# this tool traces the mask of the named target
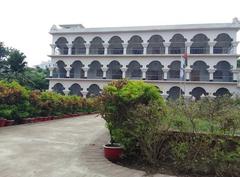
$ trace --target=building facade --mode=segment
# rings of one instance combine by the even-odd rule
[[[161,91],[162,95],[169,98],[177,98],[181,94],[187,97],[192,97],[199,98],[203,95],[216,96],[228,93],[235,95],[240,94],[240,71],[237,67],[237,59],[239,56],[237,53],[237,33],[240,28],[240,22],[236,18],[230,23],[206,24],[176,25],[162,26],[130,27],[89,28],[80,25],[61,25],[58,27],[53,25],[50,31],[52,38],[52,54],[50,56],[52,64],[50,66],[49,89],[64,94],[72,94],[86,97],[98,95],[106,84],[116,79],[128,78],[134,80],[143,80],[146,82],[155,84]],[[181,77],[181,61],[184,53],[188,53],[187,65],[184,70],[185,76],[184,81]]]

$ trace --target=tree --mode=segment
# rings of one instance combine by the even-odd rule
[[[12,49],[12,50],[7,58],[8,70],[8,72],[15,74],[23,73],[26,68],[27,64],[27,63],[28,62],[24,61],[26,57],[23,53],[15,49]]]

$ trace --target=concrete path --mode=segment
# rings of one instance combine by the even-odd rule
[[[130,169],[113,164],[104,158],[102,152],[102,145],[106,143],[108,139],[108,134],[103,119],[94,115],[87,115],[76,118],[56,120],[47,122],[32,124],[28,124],[16,126],[0,128],[0,177],[140,177],[145,175],[145,172]],[[153,175],[156,177],[170,177],[165,175]]]

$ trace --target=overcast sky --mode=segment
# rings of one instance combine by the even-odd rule
[[[240,18],[240,0],[0,0],[0,12],[1,16],[0,33],[0,41],[4,42],[6,46],[10,46],[19,49],[26,55],[29,67],[50,59],[47,56],[51,51],[49,44],[51,43],[51,37],[48,32],[53,24],[82,24],[86,27],[103,27],[126,26],[141,26],[150,25],[181,24],[204,23],[219,23],[232,22],[232,18],[236,17]],[[238,41],[240,37],[238,33]]]

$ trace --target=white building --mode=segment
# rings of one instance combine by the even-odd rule
[[[239,73],[240,69],[237,69],[237,59],[239,56],[236,49],[238,44],[237,39],[237,32],[240,28],[240,23],[236,17],[232,23],[204,24],[176,25],[133,27],[86,28],[80,24],[72,25],[60,25],[60,27],[53,26],[50,31],[52,37],[52,54],[50,55],[52,63],[50,68],[49,89],[62,93],[69,94],[75,94],[83,96],[97,95],[105,85],[114,79],[129,78],[127,79],[143,80],[154,84],[162,90],[161,94],[167,97],[175,98],[182,94],[188,97],[192,96],[199,98],[202,94],[213,96],[221,95],[229,92],[232,94],[240,94]],[[185,70],[185,81],[180,80],[181,56],[187,51],[188,59],[188,64]]]

